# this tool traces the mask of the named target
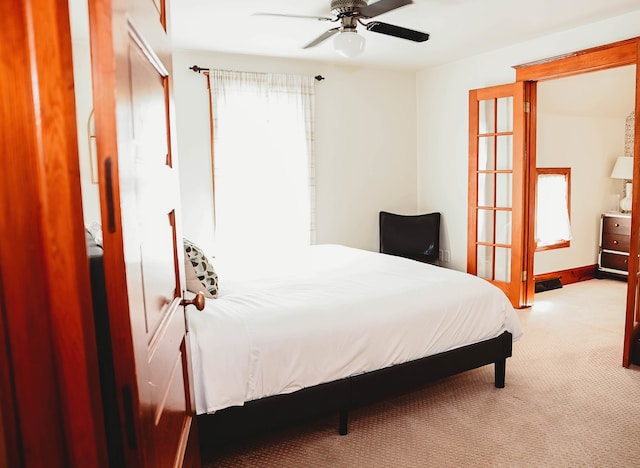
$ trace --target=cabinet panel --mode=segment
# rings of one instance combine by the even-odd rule
[[[615,216],[603,215],[603,233],[608,233],[626,235],[630,234],[631,225],[631,221],[630,217],[622,216]]]
[[[628,261],[629,257],[626,255],[611,253],[607,252],[603,252],[601,256],[601,267],[616,270],[620,270],[626,273],[628,268]]]
[[[622,235],[607,233],[603,233],[602,240],[602,248],[606,250],[611,250],[628,253],[630,246],[630,237],[626,235]]]

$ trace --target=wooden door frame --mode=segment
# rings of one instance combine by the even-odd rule
[[[88,265],[82,213],[69,13],[67,3],[54,0],[8,0],[0,3],[0,52],[1,56],[0,107],[2,111],[2,169],[0,173],[0,203],[4,211],[0,224],[3,239],[0,248],[0,400],[5,453],[0,453],[0,465],[17,466],[107,466],[106,445],[103,424]]]
[[[536,82],[571,76],[630,65],[636,65],[635,111],[634,152],[634,180],[640,181],[640,119],[636,116],[640,115],[640,36],[626,40],[515,66],[516,74],[516,81],[529,81]],[[625,325],[625,335],[623,357],[623,366],[627,368],[630,364],[629,357],[631,353],[631,337],[636,337],[640,335],[640,325],[634,325],[634,321],[639,321],[640,317],[635,317],[635,303],[640,293],[639,289],[638,267],[640,246],[632,244],[630,253],[629,272],[627,283],[627,299]],[[640,197],[634,196],[632,208],[632,232],[640,232],[640,221],[637,216],[640,212]],[[530,169],[529,173],[531,178],[535,172],[535,148],[530,148],[530,152],[533,156],[529,162]],[[530,229],[535,219],[535,203],[529,202],[529,217]],[[530,191],[535,189],[534,181],[529,179]],[[533,121],[535,130],[535,113],[532,108]],[[533,275],[529,275],[527,280],[533,282]],[[529,247],[533,253],[532,244],[531,238]],[[535,145],[535,139],[531,137],[530,141]],[[530,265],[533,267],[533,258]],[[530,198],[531,202],[536,199]]]

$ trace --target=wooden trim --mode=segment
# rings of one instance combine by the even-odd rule
[[[478,163],[477,159],[478,145],[478,131],[479,121],[478,114],[479,90],[473,90],[469,92],[469,116],[468,139],[469,143],[468,148],[468,200],[467,204],[468,208],[467,263],[467,272],[473,274],[477,274],[477,213],[476,209],[477,205],[477,193],[478,181],[477,177]]]
[[[544,168],[540,167],[536,169],[535,195],[534,202],[537,201],[537,177],[542,174],[560,175],[564,175],[567,185],[567,206],[569,221],[571,220],[571,168],[567,167],[557,168],[546,167]],[[559,241],[553,244],[538,246],[538,245],[534,238],[536,252],[570,247],[570,240],[565,240]],[[537,215],[537,209],[536,211],[536,217]]]
[[[531,273],[526,275],[526,279],[523,291],[525,295],[522,300],[523,304],[528,306],[533,305],[535,292],[535,283],[533,278],[535,254],[535,248],[534,244],[535,236],[535,226],[533,220],[535,220],[535,203],[536,185],[532,179],[532,171],[537,166],[536,153],[537,111],[537,82],[527,82],[525,85],[528,111],[525,117],[525,147],[526,161],[524,166],[525,176],[525,195],[526,197],[524,210],[523,231],[527,237],[523,239],[524,251],[525,271]]]
[[[566,248],[570,247],[570,241],[568,240],[563,240],[565,241],[560,241],[553,244],[546,245],[542,246],[538,246],[536,242],[536,247],[535,251],[538,252],[558,249],[562,248]]]
[[[596,278],[597,264],[585,266],[573,268],[559,271],[535,275],[534,280],[535,282],[539,282],[559,278],[563,286],[566,285],[578,282],[590,280]]]
[[[7,457],[12,466],[106,466],[106,446],[102,416],[96,347],[82,212],[70,29],[67,3],[54,0],[8,1],[0,2],[0,74],[0,98],[3,126],[1,139],[0,204],[5,211],[0,221],[3,238],[0,244],[0,360],[2,417],[6,440],[17,445],[8,447]]]
[[[640,245],[640,218],[640,194],[637,190],[633,193],[632,210],[631,243],[630,250],[627,299],[625,321],[625,329],[623,353],[623,366],[627,368],[630,364],[633,338],[638,336],[638,331],[640,327],[640,306],[638,300],[638,285]],[[640,89],[640,63],[637,63],[636,68],[635,117],[634,142],[634,180],[640,180],[640,101],[639,97]],[[640,62],[640,40],[636,45],[636,61]]]
[[[524,223],[527,218],[525,211],[527,199],[526,187],[528,182],[528,171],[526,151],[528,120],[525,102],[529,96],[529,87],[527,83],[515,83],[513,98],[513,158],[512,179],[513,187],[520,187],[513,190],[512,203],[512,212],[511,287],[511,302],[519,308],[531,305],[526,301],[526,255],[528,247],[525,243],[530,239],[527,233],[527,227]]]
[[[637,49],[640,37],[634,38],[601,46],[578,51],[537,61],[514,66],[516,70],[516,81],[539,81],[552,79],[623,66],[636,64],[637,56]]]

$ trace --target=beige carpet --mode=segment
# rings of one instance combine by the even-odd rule
[[[570,467],[640,467],[640,368],[623,369],[621,359],[626,283],[612,280],[592,280],[537,294],[535,307],[518,311],[526,334],[514,346],[514,356],[507,361],[506,389],[496,389],[493,385],[493,366],[488,366],[437,382],[422,390],[350,412],[350,434],[342,438],[336,433],[337,417],[326,418],[204,454],[204,467]]]

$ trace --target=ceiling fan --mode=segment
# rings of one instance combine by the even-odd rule
[[[330,7],[333,17],[306,16],[271,13],[256,13],[256,15],[312,19],[320,21],[340,22],[340,26],[328,30],[304,46],[303,50],[316,46],[334,35],[339,34],[334,39],[334,46],[337,52],[347,57],[353,57],[364,50],[364,38],[358,35],[356,29],[359,22],[369,31],[396,37],[416,42],[423,42],[429,40],[429,34],[378,21],[373,21],[366,23],[362,20],[367,20],[409,4],[413,4],[413,0],[380,0],[368,6],[368,0],[330,0]]]

